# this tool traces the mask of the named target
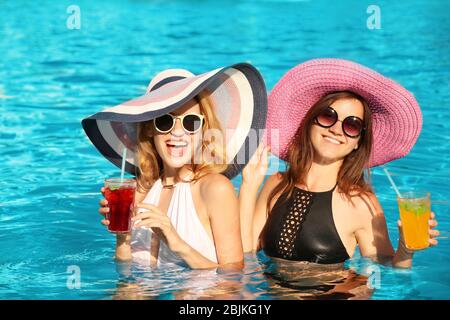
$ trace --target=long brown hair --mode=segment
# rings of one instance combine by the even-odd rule
[[[343,99],[356,99],[361,102],[364,108],[364,125],[365,129],[360,136],[359,141],[358,148],[346,156],[338,172],[337,183],[338,190],[346,196],[350,202],[353,196],[373,192],[369,182],[370,178],[370,171],[364,167],[368,164],[372,147],[372,127],[371,112],[366,101],[361,97],[353,92],[345,91],[341,91],[328,94],[321,98],[307,113],[297,130],[289,145],[287,153],[287,170],[281,173],[281,182],[273,189],[268,198],[267,207],[267,214],[270,210],[270,204],[273,198],[280,192],[287,193],[286,201],[290,197],[296,184],[306,185],[306,178],[313,160],[314,151],[310,136],[311,128],[317,115],[323,110],[338,100]]]
[[[137,181],[138,191],[145,192],[149,190],[157,179],[163,175],[163,162],[156,149],[153,137],[157,133],[153,124],[153,120],[138,123],[137,138],[137,152],[138,166]],[[225,171],[228,166],[226,162],[226,150],[220,140],[213,137],[210,139],[201,139],[201,149],[202,155],[199,164],[191,158],[191,169],[194,175],[190,181],[194,181],[199,179],[209,173],[221,173]],[[213,103],[208,92],[204,90],[194,98],[200,107],[200,112],[204,117],[204,123],[202,129],[202,138],[207,130],[213,129],[218,130],[223,133],[220,123],[216,116]],[[206,161],[204,157],[205,151],[207,151],[214,156],[214,162]]]

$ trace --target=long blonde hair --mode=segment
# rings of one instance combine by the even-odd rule
[[[214,111],[214,105],[211,100],[209,93],[204,90],[194,98],[200,107],[200,112],[204,117],[204,123],[202,129],[201,158],[198,164],[191,158],[191,169],[193,173],[193,178],[189,181],[195,181],[210,173],[223,173],[228,167],[226,160],[226,149],[222,139],[218,139],[215,135],[209,139],[203,138],[208,130],[212,129],[217,130],[221,133],[221,137],[224,137],[223,131]],[[137,130],[137,153],[138,171],[136,176],[137,181],[138,192],[147,192],[152,186],[163,174],[163,162],[156,149],[153,137],[157,133],[153,124],[153,120],[138,123]],[[206,161],[204,157],[206,151],[216,159],[212,162]]]

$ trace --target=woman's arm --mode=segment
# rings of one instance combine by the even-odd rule
[[[265,221],[265,211],[260,213],[264,197],[258,196],[258,191],[264,180],[268,165],[268,149],[262,142],[242,172],[242,182],[240,187],[239,196],[241,234],[244,252],[249,252],[253,250],[255,241],[254,240],[254,233],[258,233],[259,236],[258,228],[254,228],[254,221],[256,216],[263,217],[263,226]],[[256,210],[257,206],[259,208],[258,215]]]
[[[358,225],[357,231],[355,233],[356,238],[362,257],[368,257],[378,262],[383,263],[391,262],[395,252],[389,237],[385,216],[381,206],[374,194],[370,194],[370,196],[361,196],[353,199],[355,206],[353,207],[354,211],[355,220]]]
[[[116,241],[115,258],[116,260],[121,262],[128,261],[132,260],[131,247],[131,235],[130,233],[127,233],[123,234],[117,234],[116,237]]]
[[[254,229],[253,222],[255,214],[255,209],[258,196],[258,187],[253,187],[244,182],[240,185],[239,195],[240,221],[242,242],[243,244],[243,252],[251,252],[253,249],[253,231]]]
[[[400,268],[410,268],[412,265],[412,260],[414,251],[406,248],[401,230],[401,223],[399,223],[399,228],[400,234],[397,251],[394,251],[389,237],[386,220],[381,206],[375,195],[371,194],[370,196],[359,197],[360,201],[357,201],[357,207],[359,219],[362,227],[356,232],[356,236],[362,256],[369,257],[381,263],[391,262],[393,267]],[[440,233],[436,230],[430,230],[430,245],[436,245],[437,241],[433,238]],[[433,214],[429,224],[431,228],[437,225]]]
[[[239,202],[233,185],[229,179],[222,175],[218,174],[208,176],[202,184],[201,189],[206,205],[217,254],[218,264],[221,269],[226,269],[239,270],[243,268],[243,252],[240,225]]]
[[[240,203],[254,201],[255,197],[257,202],[253,204],[253,211],[243,211],[246,210],[252,210],[245,207],[241,207],[240,211],[241,213],[241,222],[246,224],[241,227],[245,229],[246,235],[246,243],[244,243],[244,252],[255,252],[258,248],[258,241],[262,230],[266,222],[268,214],[267,209],[267,204],[269,196],[273,189],[279,184],[281,177],[279,173],[271,175],[266,181],[258,196],[256,198],[257,189],[244,183],[241,185],[240,194]],[[271,202],[271,207],[272,207],[277,197],[277,195]],[[250,209],[250,204],[246,206]]]

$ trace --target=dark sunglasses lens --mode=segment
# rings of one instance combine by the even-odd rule
[[[324,127],[330,127],[334,125],[336,123],[337,119],[337,114],[334,110],[330,108],[326,108],[317,116],[317,120],[318,124]]]
[[[191,132],[196,132],[200,128],[202,123],[202,119],[197,115],[192,114],[184,117],[183,122],[183,126],[186,131]]]
[[[356,137],[360,135],[363,129],[363,124],[362,120],[355,117],[349,117],[344,120],[343,125],[343,129],[346,134],[351,137]]]
[[[169,115],[164,115],[155,119],[155,127],[160,131],[166,132],[171,130],[171,129],[173,125],[173,118]]]

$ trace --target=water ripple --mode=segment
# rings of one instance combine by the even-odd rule
[[[359,12],[366,13],[365,5],[354,0],[354,10],[348,11],[348,4],[339,2],[327,7],[316,1],[265,0],[258,6],[254,0],[238,2],[208,2],[193,6],[191,2],[151,2],[109,3],[106,11],[103,3],[81,0],[79,4],[84,15],[81,30],[68,30],[64,21],[65,8],[54,1],[24,6],[20,2],[8,1],[0,3],[0,12],[8,12],[0,21],[0,48],[0,144],[1,151],[0,178],[0,299],[107,299],[133,297],[160,299],[194,298],[296,299],[296,290],[279,290],[267,279],[261,257],[246,255],[246,269],[240,274],[222,275],[209,272],[178,269],[153,270],[134,265],[126,267],[114,262],[114,238],[101,224],[97,210],[103,178],[117,174],[118,170],[95,150],[83,133],[80,122],[83,117],[144,93],[151,76],[166,68],[183,67],[197,73],[242,61],[250,61],[262,72],[269,91],[288,69],[305,60],[320,57],[339,57],[358,61],[392,77],[412,91],[422,107],[424,119],[423,130],[416,145],[408,156],[387,165],[400,188],[421,187],[431,192],[433,210],[437,214],[442,235],[439,246],[416,254],[412,271],[401,271],[381,266],[382,286],[374,292],[373,299],[447,299],[450,291],[450,239],[450,169],[450,122],[448,69],[450,65],[449,41],[448,2],[429,2],[411,1],[408,6],[393,2],[386,5],[385,25],[382,30],[367,30]],[[372,170],[373,184],[385,212],[391,239],[398,239],[396,196],[380,167]],[[68,266],[78,266],[81,271],[81,290],[70,290],[67,286]],[[365,274],[371,264],[358,256],[348,262],[348,267]],[[271,156],[272,173],[279,163]],[[413,25],[406,17],[421,16]],[[232,181],[236,189],[241,185],[238,176]],[[166,17],[159,12],[171,12]]]

